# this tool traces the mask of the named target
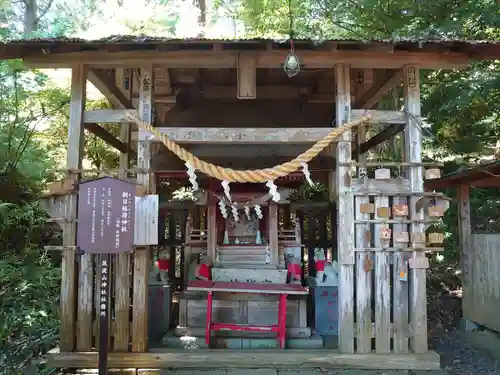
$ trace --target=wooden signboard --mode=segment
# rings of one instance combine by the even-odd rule
[[[135,197],[135,211],[134,244],[138,246],[151,245],[158,245],[158,226],[159,204],[159,195],[148,195],[143,197]]]
[[[77,245],[84,253],[93,253],[104,254],[128,252],[132,250],[134,243],[134,233],[135,201],[136,185],[130,182],[110,177],[104,177],[98,179],[87,181],[80,185],[78,204],[78,216]]]
[[[390,169],[382,168],[380,168],[375,170],[375,179],[379,179],[377,180],[384,179],[390,179]]]
[[[135,203],[136,185],[130,182],[106,176],[101,178],[85,182],[80,185],[78,208],[77,246],[86,253],[99,254],[100,280],[99,303],[99,359],[98,363],[99,375],[107,374],[109,327],[109,296],[110,288],[109,269],[111,261],[110,254],[127,252],[133,250],[134,238]]]

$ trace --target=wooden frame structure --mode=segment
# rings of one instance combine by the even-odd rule
[[[81,173],[84,127],[121,151],[120,174],[126,178],[131,155],[137,154],[137,182],[147,194],[156,191],[154,173],[162,169],[183,171],[182,164],[174,157],[163,154],[153,138],[129,124],[126,118],[127,111],[137,111],[142,121],[152,124],[186,147],[206,155],[205,160],[239,168],[259,168],[267,161],[253,159],[254,151],[234,160],[221,160],[221,155],[230,154],[238,147],[276,146],[268,157],[288,158],[297,150],[322,138],[333,124],[338,127],[369,110],[373,122],[388,124],[385,129],[370,138],[363,127],[352,133],[347,131],[326,155],[311,163],[312,175],[324,179],[330,187],[330,197],[338,202],[338,257],[340,266],[339,327],[339,352],[331,352],[333,360],[318,360],[321,366],[338,364],[369,368],[436,369],[440,358],[427,347],[425,270],[428,266],[421,243],[412,238],[390,247],[381,244],[382,235],[391,225],[392,231],[422,232],[426,221],[423,210],[417,208],[417,201],[424,193],[421,157],[419,69],[452,69],[466,67],[470,58],[485,59],[500,56],[498,45],[457,42],[441,43],[368,43],[333,41],[313,46],[308,40],[294,43],[304,71],[316,75],[316,81],[284,86],[282,78],[271,78],[283,73],[281,66],[288,51],[284,45],[266,41],[159,40],[142,38],[123,42],[47,40],[11,42],[0,46],[0,58],[22,58],[30,68],[72,68],[72,80],[67,165],[72,183],[78,183]],[[110,365],[114,367],[174,367],[178,365],[199,366],[183,353],[164,354],[147,351],[147,304],[150,252],[147,247],[137,247],[132,255],[120,255],[112,265],[115,293]],[[60,352],[50,355],[51,364],[60,367],[96,367],[95,340],[99,328],[94,321],[93,300],[99,287],[94,280],[92,256],[75,257],[76,193],[71,191],[66,197],[62,269]],[[383,181],[366,177],[365,151],[404,131],[405,159],[406,179]],[[378,101],[403,80],[406,113],[371,110]],[[85,112],[86,80],[91,81],[109,100],[115,109]],[[263,112],[266,118],[245,116],[245,102],[253,101],[260,106],[259,98],[276,101]],[[411,207],[403,218],[382,217],[378,208],[387,208],[390,201]],[[215,77],[218,70],[231,79],[223,84],[198,84],[205,68]],[[120,123],[120,139],[115,139],[97,123]],[[398,282],[399,263],[407,267],[411,283]],[[262,366],[270,352],[251,356],[257,361],[242,367]],[[213,353],[211,367],[220,367],[230,363]],[[360,211],[363,204],[377,207],[375,216]],[[297,352],[295,362],[301,366],[306,355]],[[272,117],[278,106],[278,102],[286,116]],[[277,360],[274,352],[272,361],[290,364],[290,356]],[[259,84],[267,76],[279,83],[265,85]],[[299,106],[306,109],[303,116],[293,111]],[[318,167],[320,159],[327,170],[325,175]],[[351,176],[352,166],[357,170],[357,179]],[[224,106],[216,101],[231,101]]]
[[[500,263],[498,259],[498,242],[500,238],[499,233],[472,233],[470,201],[470,188],[500,188],[500,161],[495,161],[490,163],[475,166],[466,170],[448,175],[436,180],[427,181],[425,185],[426,190],[439,190],[455,188],[458,206],[458,227],[462,284],[462,309],[466,327],[479,325],[500,332],[500,325],[497,318],[497,312],[500,305],[498,274]]]

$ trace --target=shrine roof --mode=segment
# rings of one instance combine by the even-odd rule
[[[467,169],[448,174],[438,179],[428,180],[425,181],[425,188],[431,190],[438,190],[465,185],[469,185],[479,187],[489,187],[500,186],[500,180],[497,184],[491,183],[494,178],[497,181],[496,177],[500,176],[500,159],[489,163],[479,164]]]
[[[41,38],[12,40],[0,43],[0,59],[24,58],[59,53],[100,52],[152,51],[193,50],[213,50],[215,45],[225,50],[267,50],[270,46],[274,49],[289,49],[289,43],[288,39],[227,39],[189,38],[185,39],[156,37],[140,35],[118,35],[100,39],[91,40],[76,38]],[[457,39],[430,39],[422,40],[410,38],[399,38],[397,39],[381,39],[365,40],[343,39],[320,40],[308,39],[294,39],[295,48],[305,50],[330,50],[333,44],[338,50],[354,51],[387,46],[393,47],[395,51],[422,52],[440,52],[447,53],[451,52],[465,54],[471,59],[484,60],[496,59],[500,58],[500,41],[471,40]]]

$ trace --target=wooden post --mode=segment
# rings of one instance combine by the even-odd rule
[[[354,203],[350,185],[350,168],[338,164],[351,162],[351,145],[352,133],[348,131],[343,133],[339,139],[336,154],[337,166],[336,173],[338,197],[338,227],[342,228],[338,233],[337,245],[340,269],[339,274],[339,348],[342,353],[354,353],[354,306],[353,302],[354,292]],[[350,82],[350,66],[343,64],[335,65],[336,79],[336,121],[337,127],[349,121],[351,105]]]
[[[472,311],[476,307],[469,303],[468,304],[470,282],[469,277],[468,256],[471,249],[470,247],[471,243],[471,229],[470,206],[470,189],[468,185],[460,185],[457,190],[458,199],[459,229],[459,238],[460,256],[462,273],[463,305],[463,317],[467,319],[473,316]]]
[[[373,253],[369,252],[358,252],[356,255],[356,345],[357,353],[370,353],[372,350],[372,275]],[[370,224],[356,224],[356,247],[361,248],[367,248],[371,247],[371,243],[370,238],[366,236],[370,231]],[[370,214],[362,212],[361,205],[369,203],[369,196],[357,196],[355,199],[355,214],[356,220],[370,220]],[[366,141],[366,127],[361,125],[358,129],[357,146],[359,151],[360,144]],[[366,168],[357,167],[357,178],[368,178]],[[362,156],[358,153],[357,157],[360,162],[366,161],[366,156]]]
[[[269,215],[268,219],[269,237],[269,244],[271,252],[271,264],[278,266],[279,262],[278,235],[278,203],[273,201],[269,201]]]
[[[114,351],[128,352],[129,348],[130,326],[129,320],[130,298],[130,254],[126,253],[118,254],[116,259],[115,286],[115,316]],[[132,94],[132,77],[128,76],[128,87],[124,87],[124,68],[119,68],[116,72],[116,77],[117,85],[127,98],[131,100]],[[124,179],[128,177],[127,173],[123,170],[129,168],[130,164],[130,157],[129,153],[121,153],[120,156],[120,177]],[[120,130],[120,140],[130,148],[130,123],[122,123]]]
[[[215,263],[216,259],[217,231],[216,214],[217,207],[216,202],[214,199],[209,198],[207,210],[207,253],[208,257],[213,264]]]
[[[83,116],[85,107],[87,68],[81,64],[77,64],[72,67],[71,90],[71,98],[69,114],[67,169],[81,169],[83,152],[84,132]],[[65,250],[62,254],[62,261],[61,268],[62,272],[60,310],[60,352],[69,352],[75,350],[75,335],[76,309],[75,250]],[[82,285],[82,292],[79,301],[79,318],[84,320],[79,326],[83,337],[79,341],[80,346],[86,348],[91,343],[92,295],[92,283],[88,291],[88,281],[93,279],[86,276],[82,281],[85,283],[85,289]],[[77,216],[77,201],[78,197],[75,192],[67,197],[66,212],[67,223],[65,223],[63,233],[63,246],[76,246]],[[82,256],[82,263],[80,267],[80,275],[87,270],[84,265],[91,265],[90,256]],[[78,183],[80,176],[73,173],[70,177],[73,184]],[[88,324],[85,328],[84,323]]]
[[[132,331],[132,352],[147,352],[148,312],[148,278],[150,263],[150,246],[135,247],[134,262],[133,285],[133,308]],[[146,66],[141,68],[140,81],[139,104],[139,116],[141,120],[149,124],[152,124],[153,99],[153,71],[152,66]],[[149,169],[151,166],[151,141],[147,138],[149,134],[140,129],[137,150],[137,164],[138,168]],[[155,188],[151,174],[148,172],[137,174],[137,183],[144,188],[146,194],[155,193]]]
[[[414,263],[410,271],[410,305],[409,310],[410,316],[412,337],[410,341],[411,350],[415,353],[423,353],[427,351],[427,310],[426,287],[426,269],[420,267],[424,267],[426,258],[425,253],[420,251],[413,251],[410,263]],[[402,69],[403,71],[405,106],[408,116],[407,124],[404,132],[406,161],[412,163],[421,163],[421,127],[419,123],[421,114],[420,101],[420,91],[419,72],[418,68],[409,66]],[[412,192],[423,192],[423,171],[421,166],[413,166],[409,168],[408,179],[409,177]],[[424,218],[424,210],[416,211],[416,203],[419,196],[412,196],[409,203],[410,219],[415,220]],[[425,228],[423,224],[414,222],[411,226],[411,232],[424,232]],[[413,242],[412,247],[417,246]]]

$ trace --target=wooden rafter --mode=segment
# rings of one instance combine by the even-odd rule
[[[86,123],[84,128],[91,133],[95,135],[119,151],[123,153],[130,153],[131,155],[135,155],[135,151],[133,150],[123,142],[118,139],[105,129],[97,124],[95,123]]]
[[[134,108],[131,100],[128,99],[116,85],[113,80],[108,77],[104,71],[94,69],[89,71],[88,76],[88,80],[107,98],[114,108],[125,109],[129,109]]]
[[[372,88],[356,101],[354,105],[355,108],[361,108],[368,109],[372,108],[376,103],[394,87],[401,83],[403,75],[402,70],[398,70],[389,74],[380,84],[373,85]]]

